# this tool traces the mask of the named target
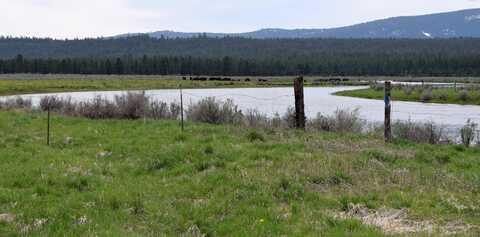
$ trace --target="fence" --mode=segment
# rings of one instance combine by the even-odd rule
[[[383,122],[385,130],[384,135],[387,142],[391,141],[397,131],[393,128],[388,129],[387,121],[389,121],[390,127],[396,125],[394,121],[399,119],[408,122],[412,116],[415,118],[426,118],[430,116],[440,121],[456,119],[456,126],[451,128],[448,127],[444,130],[451,130],[457,140],[460,138],[459,131],[464,122],[474,114],[472,122],[477,123],[480,119],[480,114],[477,115],[475,111],[479,111],[477,106],[455,106],[451,108],[447,105],[430,105],[415,103],[411,103],[395,102],[392,107],[391,99],[383,101],[353,99],[345,97],[336,97],[329,94],[336,91],[329,88],[305,88],[304,107],[305,117],[311,118],[306,126],[311,129],[312,120],[319,122],[330,114],[334,114],[337,109],[342,110],[360,108],[360,117],[373,123],[378,123]],[[236,102],[240,102],[239,108],[245,114],[249,108],[257,108],[259,113],[271,118],[275,116],[275,113],[287,111],[296,104],[294,98],[295,90],[292,88],[252,88],[230,89],[217,89],[185,90],[179,87],[179,90],[164,90],[143,93],[143,97],[153,97],[158,96],[170,98],[172,102],[180,100],[178,111],[186,111],[184,105],[189,103],[191,105],[209,96],[224,100],[234,98]],[[141,114],[133,116],[129,118],[142,118],[146,119],[151,114],[146,114],[146,107]],[[109,97],[110,101],[115,99],[114,94],[109,94],[104,98]],[[178,113],[180,120],[184,122],[183,113]],[[316,112],[322,111],[322,117],[318,118]],[[387,110],[390,103],[390,112],[383,115]],[[419,129],[419,126],[410,125]],[[391,119],[386,119],[388,114]],[[413,119],[412,122],[420,121]],[[430,122],[426,119],[421,121]],[[323,128],[328,125],[322,124]],[[145,107],[145,104],[138,106]],[[81,94],[82,98],[86,94]],[[139,99],[139,101],[144,101],[144,99]],[[464,115],[469,113],[469,117]],[[182,123],[183,130],[185,125]],[[428,130],[426,127],[421,129]],[[409,106],[414,108],[404,107]]]

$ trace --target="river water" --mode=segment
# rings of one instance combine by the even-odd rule
[[[268,115],[273,115],[276,113],[282,114],[286,111],[288,107],[294,106],[293,88],[239,88],[217,89],[189,89],[183,90],[185,104],[193,103],[205,97],[215,97],[220,100],[232,99],[242,110],[255,109]],[[381,100],[375,100],[336,96],[332,94],[338,91],[360,89],[366,87],[310,87],[305,89],[305,106],[307,117],[313,117],[320,113],[327,115],[331,115],[338,109],[358,109],[361,117],[369,122],[382,122],[384,117],[384,102]],[[441,104],[408,102],[392,101],[392,116],[393,120],[409,120],[419,122],[431,121],[444,126],[452,128],[457,128],[464,125],[468,119],[480,124],[480,106]],[[71,97],[73,101],[83,101],[90,100],[98,95],[108,99],[113,99],[116,95],[120,95],[127,92],[123,91],[101,91],[99,92],[82,92],[62,93],[40,94],[20,95],[20,97],[31,99],[34,105],[38,103],[41,97],[46,96],[57,96],[63,98]],[[180,100],[179,90],[152,90],[146,91],[146,94],[156,100],[167,102],[172,102]]]

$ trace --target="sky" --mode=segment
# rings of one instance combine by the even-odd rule
[[[404,16],[434,13],[473,8],[480,8],[480,0],[0,0],[2,11],[0,15],[0,36],[11,36],[48,37],[58,39],[109,36],[125,33],[148,32],[160,30],[170,30],[188,32],[222,32],[227,33],[252,31],[264,28],[326,28],[343,26],[396,16]]]

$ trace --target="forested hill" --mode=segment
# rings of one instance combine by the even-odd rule
[[[156,39],[144,36],[116,39],[52,40],[53,39],[0,38],[0,67],[0,73],[24,72],[43,73],[101,73],[132,74],[136,73],[147,74],[210,74],[239,75],[287,75],[299,73],[321,75],[334,75],[338,74],[357,75],[480,75],[480,39],[468,38],[423,40],[419,39],[252,39],[228,37],[224,38],[215,38],[199,37],[183,39]]]
[[[410,16],[396,17],[343,27],[326,29],[264,29],[256,31],[243,33],[203,33],[208,36],[215,37],[235,36],[239,37],[256,38],[425,38],[446,38],[469,37],[480,37],[480,9],[469,9],[465,10],[417,16]],[[158,31],[156,32],[144,33],[154,37],[158,37],[175,38],[179,37],[186,38],[194,37],[202,33],[175,32],[173,31]],[[127,34],[116,36],[123,37],[130,35],[140,35],[138,34]]]

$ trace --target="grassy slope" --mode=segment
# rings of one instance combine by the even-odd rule
[[[178,236],[191,233],[194,225],[203,233],[214,236],[384,236],[380,231],[353,220],[335,220],[328,213],[341,211],[348,202],[364,203],[373,208],[387,207],[407,208],[411,219],[432,220],[440,224],[456,220],[480,226],[479,206],[480,168],[480,149],[455,146],[442,146],[399,144],[384,146],[383,142],[374,138],[323,133],[279,132],[261,132],[266,141],[250,141],[249,130],[236,127],[188,124],[185,134],[180,133],[177,121],[167,121],[94,121],[78,118],[53,117],[53,146],[44,146],[45,113],[0,112],[0,213],[14,213],[17,218],[14,224],[0,224],[0,236],[16,236],[29,225],[29,234],[39,236]],[[47,218],[46,224],[34,227],[33,222]],[[68,136],[74,139],[71,144],[63,143]],[[101,152],[112,152],[111,156],[100,157]]]
[[[459,97],[459,93],[463,91],[460,89],[456,91],[452,88],[443,88],[439,89],[433,89],[432,91],[433,99],[427,102],[436,103],[441,103],[471,105],[480,105],[480,91],[470,91],[469,94],[470,98],[466,100],[461,100]],[[345,96],[357,97],[361,98],[374,99],[384,99],[384,94],[383,90],[375,90],[370,88],[368,89],[364,89],[348,91],[344,91],[336,93],[336,95]],[[400,101],[421,101],[421,97],[422,93],[415,89],[411,94],[406,94],[403,90],[398,88],[394,88],[392,92],[392,99]],[[439,98],[442,93],[446,96],[444,99]]]

